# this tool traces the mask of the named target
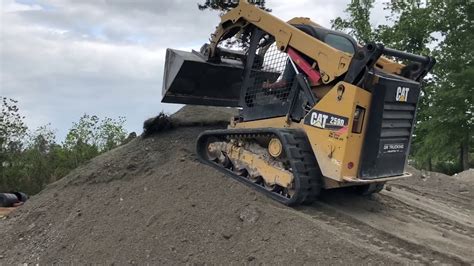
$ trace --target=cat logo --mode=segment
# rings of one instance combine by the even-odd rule
[[[335,130],[339,130],[342,128],[346,127],[348,124],[348,118],[336,115],[315,110],[312,110],[305,118],[305,124],[322,129]]]
[[[405,87],[399,87],[397,88],[396,97],[396,101],[402,102],[406,102],[408,97],[408,93],[410,89],[411,88]]]
[[[326,122],[328,117],[329,116],[321,113],[317,113],[315,112],[311,114],[311,120],[310,124],[316,127],[323,128],[327,127],[326,126]]]

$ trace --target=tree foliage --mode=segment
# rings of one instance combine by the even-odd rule
[[[473,53],[474,41],[474,3],[470,1],[457,0],[447,1],[438,0],[424,1],[419,0],[411,1],[389,1],[384,8],[390,12],[385,24],[374,26],[370,24],[370,16],[374,1],[370,0],[351,1],[346,10],[347,18],[337,18],[331,22],[334,28],[352,33],[360,42],[376,41],[382,43],[386,46],[417,54],[431,55],[436,58],[437,63],[431,74],[427,76],[420,101],[412,149],[412,154],[416,165],[423,168],[450,173],[457,172],[472,166],[473,139],[474,79]]]
[[[200,10],[204,10],[208,9],[213,10],[217,10],[223,12],[227,11],[237,6],[239,2],[238,0],[205,0],[205,2],[201,4],[198,3],[198,7]],[[253,4],[262,9],[267,11],[271,11],[271,9],[267,8],[266,7],[266,1],[264,0],[249,0],[248,2]]]
[[[331,21],[334,29],[339,30],[347,30],[349,34],[364,44],[373,41],[375,32],[373,30],[370,24],[370,11],[373,7],[374,1],[376,0],[352,0],[345,10],[346,13],[350,14],[350,17],[345,19],[339,17]]]
[[[122,116],[117,119],[105,118],[101,120],[99,117],[85,114],[76,122],[72,126],[63,142],[57,144],[55,133],[48,124],[29,131],[24,122],[24,117],[20,115],[16,100],[2,98],[2,111],[0,119],[0,140],[2,144],[0,151],[0,191],[21,191],[31,194],[39,192],[46,184],[56,181],[73,169],[101,153],[112,149],[124,143],[126,135],[124,127],[125,120]]]
[[[203,3],[198,5],[199,10],[212,10],[219,11],[221,15],[238,5],[239,0],[207,0]],[[251,29],[247,28],[242,30],[236,34],[232,37],[222,42],[223,45],[227,48],[233,48],[246,50],[250,41]],[[249,0],[248,2],[253,4],[262,9],[268,12],[271,12],[271,9],[267,8],[265,0]]]

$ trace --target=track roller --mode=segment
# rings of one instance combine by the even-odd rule
[[[237,180],[250,186],[255,189],[288,206],[293,206],[312,203],[318,196],[322,186],[322,176],[311,148],[304,132],[292,129],[234,129],[205,131],[197,139],[197,153],[200,160]]]

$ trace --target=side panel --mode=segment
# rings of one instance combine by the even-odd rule
[[[344,176],[356,178],[357,176],[360,154],[366,129],[365,117],[363,117],[362,125],[360,133],[352,133],[354,114],[357,106],[366,110],[370,108],[371,93],[352,85],[344,82],[340,82],[329,91],[313,108],[305,117],[303,127],[306,132],[322,172],[324,176],[340,182]]]

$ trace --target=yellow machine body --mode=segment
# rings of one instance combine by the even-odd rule
[[[349,35],[324,28],[306,18],[297,17],[287,22],[283,21],[245,1],[241,0],[238,6],[221,16],[221,22],[211,36],[210,43],[203,46],[199,52],[187,52],[169,49],[167,53],[163,86],[163,102],[234,107],[239,107],[239,116],[232,119],[227,130],[204,132],[197,140],[197,152],[201,161],[214,167],[288,205],[313,202],[320,190],[348,186],[364,187],[370,193],[379,191],[385,182],[411,175],[404,171],[416,114],[416,106],[420,92],[420,81],[434,65],[434,59],[386,48],[379,44],[371,43],[361,46]],[[245,48],[237,51],[224,47],[223,42],[239,35]]]

